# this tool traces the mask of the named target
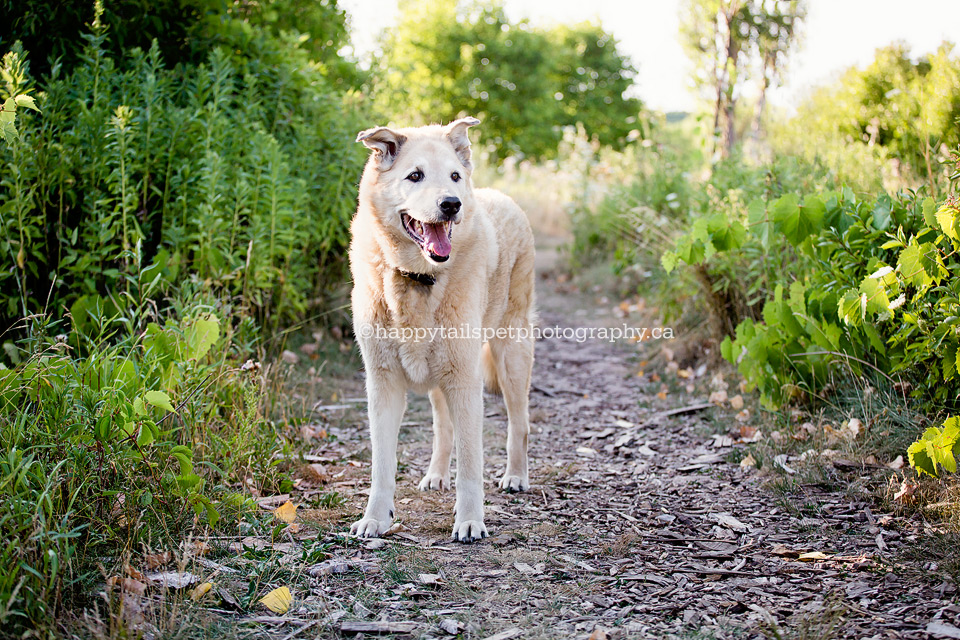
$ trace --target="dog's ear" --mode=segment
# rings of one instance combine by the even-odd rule
[[[360,132],[357,137],[357,141],[362,143],[376,154],[378,164],[380,169],[384,171],[390,168],[398,155],[401,147],[407,138],[403,135],[386,127],[378,127]]]
[[[473,117],[465,117],[451,123],[444,128],[444,134],[453,147],[464,166],[468,169],[472,169],[471,160],[471,149],[470,142],[467,131],[469,127],[479,125],[481,121]]]

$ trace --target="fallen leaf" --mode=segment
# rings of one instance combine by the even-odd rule
[[[676,374],[679,378],[684,379],[690,379],[693,375],[693,371],[689,367],[685,369],[678,370]]]
[[[716,405],[720,405],[724,404],[727,400],[727,392],[723,390],[719,390],[714,392],[710,394],[708,398],[708,402]]]
[[[663,400],[667,399],[667,394],[665,391],[661,391],[656,394],[658,399]]]
[[[744,404],[743,398],[739,393],[729,399],[729,404],[733,410],[739,411],[743,408]]]
[[[434,574],[422,573],[418,575],[418,580],[420,584],[429,585],[436,585],[441,583],[441,578],[440,574]]]
[[[586,457],[593,457],[597,455],[597,451],[591,448],[583,446],[579,446],[581,447],[577,447],[576,452],[578,455]]]
[[[193,589],[189,592],[190,598],[194,601],[198,601],[212,589],[213,584],[209,582],[204,582],[199,585]]]
[[[145,575],[147,579],[154,583],[169,589],[181,589],[191,585],[199,580],[198,576],[187,572],[177,572],[172,572],[153,573]]]
[[[730,515],[725,513],[718,513],[716,514],[711,514],[711,520],[712,519],[722,526],[737,532],[745,532],[749,531],[749,526]]]
[[[752,455],[753,454],[749,454],[741,460],[739,464],[741,468],[747,468],[756,467],[756,461]]]
[[[288,587],[283,586],[268,593],[258,601],[272,612],[282,615],[288,611],[292,602],[292,595]]]
[[[285,363],[289,364],[294,365],[298,363],[300,359],[298,355],[292,351],[288,350],[284,350],[281,354],[281,358]]]
[[[915,495],[918,485],[908,480],[904,479],[894,496],[894,500],[902,505],[911,505],[917,500]]]
[[[754,437],[757,431],[757,428],[747,425],[741,425],[739,429],[740,438],[744,440],[748,440]]]
[[[138,580],[131,578],[122,578],[118,576],[114,576],[107,579],[106,584],[110,587],[118,587],[121,591],[138,595],[143,595],[146,590],[146,585]]]
[[[772,549],[771,553],[778,556],[785,557],[795,558],[799,557],[800,553],[799,551],[790,548],[781,544],[779,544]]]
[[[798,556],[798,560],[806,562],[819,561],[826,560],[832,557],[819,551],[814,552],[810,552],[802,553]]]
[[[168,563],[172,560],[172,554],[169,550],[164,552],[153,554],[147,554],[144,558],[145,563],[148,570],[154,570]]]
[[[296,520],[297,506],[288,500],[282,505],[276,508],[274,512],[275,517],[280,520],[289,524],[293,523]]]
[[[446,618],[440,621],[439,626],[445,633],[452,635],[458,635],[464,627],[463,623],[451,618]]]
[[[607,640],[608,637],[606,632],[601,628],[597,627],[591,634],[587,640]]]
[[[904,465],[904,460],[902,455],[898,455],[895,459],[886,465],[888,468],[896,470],[902,469]]]

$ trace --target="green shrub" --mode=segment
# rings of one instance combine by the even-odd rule
[[[164,280],[177,283],[195,277],[225,296],[241,296],[243,311],[262,320],[270,313],[275,324],[304,316],[343,275],[345,250],[363,153],[352,142],[361,115],[329,87],[319,63],[313,63],[294,37],[257,39],[253,56],[233,55],[216,48],[201,66],[165,70],[157,43],[148,51],[134,50],[117,62],[106,53],[104,29],[95,27],[82,52],[82,63],[66,74],[55,69],[35,96],[44,115],[19,118],[20,139],[3,156],[0,171],[0,254],[16,263],[0,272],[0,326],[45,308],[58,315],[84,296],[110,297],[126,286],[121,276],[130,274],[129,251],[142,240],[145,262],[156,262]],[[0,97],[23,93],[35,85],[27,73],[18,73]],[[8,70],[23,63],[21,55],[5,58]]]
[[[138,276],[126,278],[128,287],[111,299],[86,299],[74,305],[71,322],[36,315],[26,320],[27,338],[4,346],[15,367],[0,369],[0,500],[5,505],[0,527],[0,621],[6,629],[47,628],[62,599],[81,597],[80,583],[99,573],[92,560],[116,555],[119,549],[136,549],[155,544],[175,546],[186,530],[198,533],[217,526],[222,514],[236,516],[232,496],[237,488],[252,483],[264,491],[279,491],[285,481],[276,464],[283,442],[273,425],[261,416],[262,380],[258,366],[241,364],[250,353],[234,339],[233,307],[193,291],[183,291],[162,309],[153,300],[161,283],[157,264],[141,267],[138,244],[126,258]]]

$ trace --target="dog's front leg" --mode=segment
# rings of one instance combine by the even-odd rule
[[[363,537],[377,537],[389,529],[394,518],[394,497],[396,481],[398,432],[406,404],[406,391],[400,382],[374,370],[368,369],[367,393],[372,453],[371,490],[364,517],[351,525],[351,533]]]
[[[483,521],[483,463],[482,430],[483,409],[482,384],[478,374],[477,379],[468,384],[444,390],[448,403],[453,424],[457,457],[455,519],[452,535],[453,539],[463,542],[471,542],[487,536],[487,531]]]

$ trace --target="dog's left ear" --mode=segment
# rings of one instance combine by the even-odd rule
[[[380,170],[385,171],[390,168],[398,155],[401,147],[407,138],[403,135],[386,127],[379,127],[359,132],[356,140],[363,143],[368,148],[375,152]]]
[[[451,123],[444,128],[444,134],[453,147],[464,166],[468,169],[472,169],[471,160],[471,149],[470,142],[467,131],[469,127],[479,125],[481,121],[473,117],[465,117]]]

